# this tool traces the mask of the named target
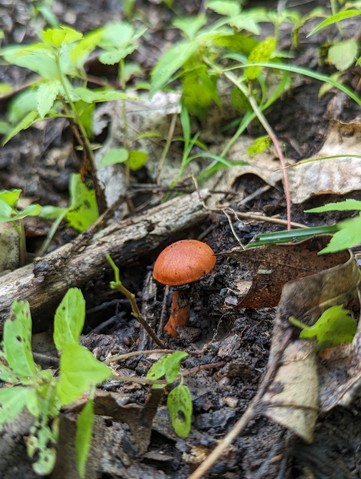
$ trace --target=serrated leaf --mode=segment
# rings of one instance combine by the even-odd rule
[[[248,63],[267,62],[270,58],[276,47],[276,39],[273,37],[268,37],[257,45],[251,52],[248,58]],[[245,77],[249,80],[253,80],[257,78],[260,74],[262,70],[262,67],[256,66],[250,66],[245,69],[244,73]]]
[[[79,174],[72,174],[70,181],[70,204],[69,209],[66,215],[66,219],[70,226],[80,232],[86,230],[89,226],[95,222],[99,215],[96,199],[95,191],[87,188],[82,182]]]
[[[136,171],[143,167],[147,162],[149,156],[147,152],[139,150],[130,150],[129,152],[129,156],[127,160],[127,163],[131,171]]]
[[[189,389],[186,385],[177,385],[169,394],[167,400],[167,406],[172,425],[177,435],[182,438],[185,438],[189,435],[191,427],[192,409],[192,401]]]
[[[4,387],[0,389],[0,426],[11,421],[21,413],[32,396],[36,395],[35,389],[26,387],[14,386],[16,387],[6,388]]]
[[[352,341],[357,329],[357,324],[350,314],[350,312],[344,309],[342,305],[338,305],[328,308],[312,326],[307,326],[292,318],[290,318],[291,323],[301,327],[300,338],[303,339],[317,339],[317,350],[337,346],[338,344],[347,343]]]
[[[60,377],[57,386],[57,391],[59,399],[63,405],[69,404],[94,387],[101,383],[112,375],[111,371],[107,366],[96,359],[91,352],[84,347],[78,344],[70,344],[64,349],[60,359]]]
[[[109,150],[108,150],[101,159],[99,167],[102,168],[106,167],[106,166],[115,164],[119,164],[123,163],[127,161],[129,156],[129,151],[125,148],[113,148]]]
[[[153,69],[151,75],[151,89],[153,93],[161,89],[170,81],[172,77],[197,50],[198,48],[198,44],[195,40],[180,42],[176,45],[168,50],[162,55]]]
[[[99,58],[100,62],[106,65],[113,65],[120,62],[123,59],[137,49],[136,45],[129,45],[129,46],[108,51],[100,53]]]
[[[37,91],[37,109],[40,117],[44,118],[46,115],[52,108],[61,87],[61,82],[57,80],[53,80],[41,84]]]
[[[2,51],[2,55],[7,62],[30,70],[38,74],[45,79],[54,79],[59,77],[55,56],[51,48],[43,43],[35,43],[24,47],[12,46],[4,48]]]
[[[21,189],[13,189],[11,190],[4,190],[0,191],[0,200],[4,201],[6,203],[12,208],[16,207],[16,205],[19,199],[20,195],[22,191]]]
[[[11,314],[10,319],[6,320],[4,326],[4,353],[7,361],[11,369],[22,378],[22,383],[31,382],[34,376],[39,370],[34,361],[31,348],[32,321],[31,320],[30,310],[28,302],[22,301],[14,301],[11,308]]]
[[[193,39],[198,31],[205,25],[207,20],[206,15],[202,14],[189,18],[190,17],[181,18],[177,18],[173,23],[174,27],[175,27],[182,31],[189,39]]]
[[[305,213],[317,213],[333,211],[346,211],[361,210],[361,201],[360,201],[353,199],[346,199],[346,200],[334,203],[329,203],[320,207],[313,208],[311,209],[305,210]]]
[[[175,380],[179,373],[180,367],[181,362],[186,358],[188,357],[188,353],[180,351],[177,351],[166,356],[165,367],[165,376],[168,383],[170,384],[175,381]]]
[[[64,26],[56,28],[49,28],[42,32],[41,35],[42,39],[46,42],[57,48],[67,44],[73,43],[81,39],[83,34],[70,27]]]
[[[37,111],[31,111],[12,129],[3,142],[3,146],[4,145],[9,142],[12,138],[18,134],[19,132],[28,128],[34,123],[39,120],[39,116]]]
[[[70,344],[78,344],[81,333],[84,325],[85,317],[85,301],[81,290],[77,288],[70,288],[65,295],[56,311],[54,321],[54,342],[58,351],[64,350],[66,346]]]
[[[77,419],[76,442],[76,455],[77,467],[80,477],[83,478],[85,477],[86,468],[86,464],[91,444],[94,418],[94,400],[88,400],[86,404],[80,413]]]
[[[319,254],[332,253],[344,250],[361,244],[361,216],[357,217],[342,221],[336,225],[338,230],[333,236],[326,248],[322,249]]]

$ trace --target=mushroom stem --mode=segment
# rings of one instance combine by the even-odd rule
[[[190,312],[189,291],[183,291],[175,290],[173,293],[170,316],[168,322],[165,324],[164,329],[166,333],[173,337],[177,337],[177,327],[183,327],[188,325]]]

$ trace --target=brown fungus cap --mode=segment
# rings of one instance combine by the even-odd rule
[[[163,284],[171,286],[178,286],[197,281],[212,270],[216,262],[216,258],[212,249],[206,244],[200,241],[194,240],[180,240],[170,245],[163,250],[158,257],[154,266],[153,275],[156,281]]]

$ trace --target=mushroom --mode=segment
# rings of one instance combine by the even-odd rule
[[[216,260],[214,252],[207,244],[197,240],[180,240],[166,247],[159,255],[154,265],[153,274],[154,279],[160,283],[169,286],[182,286],[197,281],[202,277],[209,273],[214,267]],[[189,297],[189,291],[176,289],[173,293],[170,317],[164,328],[164,329],[172,338],[177,336],[177,327],[187,326],[189,319],[190,310]]]

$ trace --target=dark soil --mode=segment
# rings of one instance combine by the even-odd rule
[[[195,370],[184,378],[191,391],[194,405],[192,432],[187,439],[179,439],[170,428],[164,399],[154,421],[150,444],[146,452],[139,455],[139,445],[125,423],[108,417],[97,424],[91,462],[98,474],[87,476],[105,479],[116,478],[185,479],[226,434],[245,411],[255,394],[267,364],[275,313],[273,308],[253,309],[235,309],[239,299],[237,284],[247,273],[236,260],[223,257],[220,253],[238,245],[226,217],[221,214],[210,214],[208,221],[191,231],[184,232],[184,237],[200,238],[208,243],[217,254],[217,263],[213,272],[192,287],[192,306],[190,327],[176,340],[169,340],[170,347],[191,352],[184,364],[184,371]],[[348,409],[337,408],[319,419],[313,444],[307,445],[279,426],[262,417],[253,420],[209,473],[208,478],[320,478],[361,478],[361,405],[359,401]],[[47,124],[43,123],[20,134],[2,149],[0,156],[0,189],[22,188],[25,201],[64,206],[68,199],[68,185],[70,173],[79,171],[81,160],[72,149],[73,137],[63,121],[58,120]],[[268,111],[267,117],[282,142],[286,143],[288,156],[298,159],[307,158],[319,150],[324,140],[330,119],[352,120],[358,114],[346,98],[336,108],[332,92],[318,99],[319,84],[309,81],[292,89]],[[101,278],[103,289],[100,302],[96,287],[91,294],[86,330],[82,342],[101,359],[114,354],[155,348],[130,313],[129,303],[112,292],[106,292],[108,279]],[[122,280],[134,294],[150,324],[157,330],[164,305],[169,309],[169,298],[164,302],[164,288],[154,283],[150,274],[155,257],[154,252],[146,257],[134,258],[133,266],[122,271]],[[164,48],[173,41],[173,33],[167,27],[174,14],[158,2],[137,2],[137,12],[150,29],[135,58],[148,71]],[[122,16],[121,2],[114,0],[84,2],[55,2],[56,13],[62,22],[85,32]],[[33,19],[30,2],[8,0],[0,5],[0,18],[5,34],[5,44],[23,43],[34,40],[36,29],[42,26],[41,18]],[[27,433],[19,426],[0,433],[1,457],[8,457],[0,462],[0,476],[5,479],[35,477],[26,454],[22,437]],[[285,203],[282,189],[272,189],[247,202],[246,209],[272,215],[276,213],[285,219]],[[150,392],[146,386],[113,381],[106,385],[107,390],[122,394],[121,406],[144,405]],[[144,377],[156,356],[138,355],[116,365],[118,374]],[[316,48],[301,29],[299,47],[295,52],[296,64],[318,69]],[[26,222],[28,249],[34,252],[49,230],[49,223],[36,220]],[[237,221],[233,225],[240,239],[246,243],[257,233],[275,228],[265,224]],[[25,71],[14,67],[5,67],[0,74],[0,81],[15,84],[20,88],[30,77]],[[259,178],[247,176],[243,181],[244,197],[265,185]],[[75,238],[75,232],[63,226],[51,247],[55,248]],[[77,478],[72,466],[58,465],[53,477]],[[175,10],[183,15],[189,15],[197,11],[195,2],[187,1],[175,6]],[[307,223],[302,206],[294,206],[294,221]],[[68,452],[62,445],[59,452],[59,463],[68,463]],[[308,206],[322,204],[326,198],[310,200]],[[273,8],[275,3],[259,1],[259,5]],[[259,127],[253,124],[250,134],[258,135]],[[4,99],[1,104],[3,112],[11,99]],[[229,203],[236,204],[237,197],[230,196]],[[350,82],[356,72],[348,72]],[[286,33],[283,48],[288,47]],[[169,243],[179,238],[169,237]]]

